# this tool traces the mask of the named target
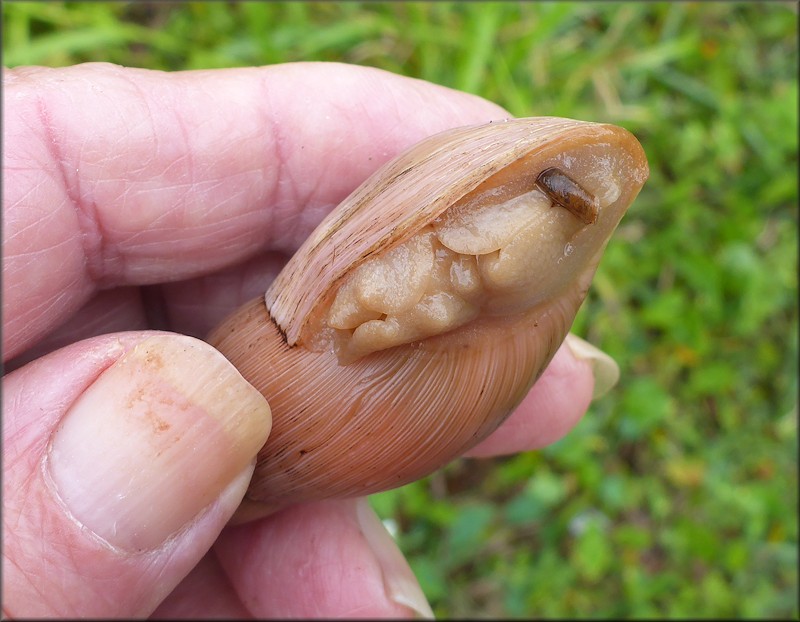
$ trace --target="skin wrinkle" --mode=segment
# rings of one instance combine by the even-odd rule
[[[318,573],[319,578],[327,577],[331,578],[335,577],[339,580],[335,582],[323,581],[323,589],[327,588],[329,595],[329,600],[333,601],[335,596],[339,596],[340,601],[342,601],[343,587],[349,583],[348,575],[364,576],[364,581],[354,581],[365,583],[370,578],[383,577],[379,570],[377,574],[370,571],[371,569],[362,564],[347,566],[343,575],[341,560],[348,557],[348,547],[338,546],[335,548],[331,547],[328,551],[327,564],[339,572]],[[357,527],[356,534],[360,549],[372,552],[362,532]],[[362,605],[341,614],[346,618],[359,611],[369,610],[373,604],[369,602],[364,602]],[[379,568],[379,563],[373,555],[369,560]],[[317,615],[324,616],[324,611],[318,610]]]
[[[252,617],[256,617],[251,608],[247,606],[244,600],[236,589],[234,584],[224,567],[220,562],[214,547],[212,547],[207,554],[211,557],[211,561],[218,569],[223,582],[224,582],[222,588],[225,589],[234,596],[239,605]]]
[[[287,165],[296,157],[302,161],[307,154],[301,153],[306,147],[302,144],[297,145],[291,153],[284,145],[294,143],[286,140],[285,131],[277,121],[283,117],[278,112],[283,106],[272,97],[267,76],[260,83],[265,92],[264,99],[267,104],[265,125],[272,128],[272,139],[274,143],[273,160],[277,163],[279,184],[275,185],[272,206],[273,221],[280,221],[281,238],[276,238],[273,234],[277,229],[270,225],[268,237],[270,248],[290,254],[295,252],[323,217],[329,213],[355,186],[343,189],[333,201],[327,199],[322,201],[318,197],[337,185],[336,165],[346,159],[354,166],[359,166],[359,160],[364,160],[364,156],[348,159],[344,149],[359,141],[348,141],[336,132],[328,135],[325,145],[313,144],[309,146],[330,154],[323,171],[309,176],[304,184],[312,183],[311,187],[305,187],[290,173],[296,168]],[[339,104],[335,98],[330,101],[314,102],[314,118],[342,118],[342,127],[357,129],[369,120],[355,112],[352,107]],[[364,170],[363,179],[377,167],[376,162],[368,170]],[[348,85],[342,83],[341,88],[346,90]],[[350,147],[356,154],[355,147]]]
[[[149,566],[156,569],[155,573],[146,582],[159,587],[160,594],[152,593],[148,594],[146,589],[138,587],[134,588],[135,593],[142,595],[136,607],[137,610],[144,610],[145,602],[147,605],[147,614],[152,613],[174,588],[168,588],[166,589],[162,586],[169,585],[172,581],[168,570],[169,562],[165,563],[164,556],[168,559],[176,556],[177,552],[174,546],[167,545],[167,549],[163,553],[159,553],[155,551],[149,551],[144,554],[148,562]],[[150,574],[146,572],[140,575],[140,581],[145,582],[144,577]],[[206,513],[213,505],[213,503],[200,513]],[[177,537],[173,536],[171,544],[175,543]]]
[[[141,106],[137,106],[137,112],[143,108],[147,115],[138,117],[133,129],[144,127],[152,144],[148,146],[148,155],[137,168],[126,168],[123,176],[116,180],[124,187],[120,197],[123,209],[128,209],[130,198],[136,205],[136,197],[154,193],[158,194],[185,186],[189,192],[194,185],[193,179],[187,182],[158,188],[136,188],[137,183],[142,183],[142,179],[153,162],[158,162],[161,149],[161,138],[153,111],[152,94],[145,93],[132,73],[120,71],[118,67],[111,65],[112,78],[123,80],[137,98]],[[100,253],[98,260],[102,267],[102,277],[93,280],[101,287],[109,287],[123,281],[130,271],[127,265],[125,248],[146,249],[146,245],[138,243],[139,236],[146,237],[148,231],[142,231],[133,235],[128,235],[123,246],[117,245],[118,252],[113,259],[106,253]],[[184,133],[184,147],[179,158],[167,162],[166,167],[157,174],[147,175],[151,179],[168,178],[173,177],[169,174],[173,167],[192,173],[192,165],[188,143],[188,136]],[[166,210],[155,218],[148,228],[158,228],[161,223],[175,217],[173,210],[186,207],[183,203],[170,209]],[[163,110],[170,111],[175,109],[172,101],[164,101],[163,109],[158,114],[164,114]],[[182,129],[184,125],[180,114],[175,113],[171,116],[177,121],[175,125]],[[94,183],[108,183],[112,178],[104,177]],[[128,129],[128,134],[134,134],[132,129]],[[156,89],[155,94],[161,94]],[[189,164],[184,163],[188,158]]]
[[[65,195],[69,200],[75,213],[85,261],[84,267],[90,280],[96,283],[98,275],[95,263],[90,260],[95,253],[90,248],[90,242],[98,239],[101,257],[104,237],[99,226],[96,206],[90,202],[86,202],[81,199],[79,166],[69,166],[64,156],[65,151],[61,143],[59,133],[53,125],[50,111],[41,91],[36,98],[36,104],[49,155],[59,174],[60,185]],[[74,176],[68,172],[73,170],[76,172]]]
[[[22,428],[18,428],[6,436],[9,444],[15,443],[17,438],[24,438],[27,436],[32,436],[33,440],[27,444],[26,451],[15,454],[11,460],[6,457],[4,460],[7,471],[10,472],[18,468],[23,469],[26,473],[22,481],[27,485],[34,481],[36,474],[35,469],[29,466],[31,454],[38,455],[44,453],[47,439],[42,439],[37,435],[38,429],[34,423],[30,423]],[[18,520],[24,514],[21,512],[9,514]],[[24,496],[22,500],[23,505],[29,501],[28,497]],[[16,403],[14,406],[19,407]],[[29,434],[32,430],[33,434]]]
[[[44,506],[42,501],[29,495],[22,495],[20,508],[11,508],[18,520],[25,516],[34,516],[38,518],[38,532],[34,532],[27,526],[20,528],[17,522],[19,534],[29,533],[25,543],[17,549],[21,552],[28,551],[30,556],[41,560],[45,567],[42,576],[47,577],[58,577],[64,565],[64,561],[71,561],[70,568],[77,573],[81,565],[75,563],[75,556],[69,551],[74,551],[74,547],[70,546],[70,538],[67,537],[63,547],[44,546],[48,543],[52,530],[40,520],[44,518],[39,514],[38,509]],[[50,604],[59,603],[63,604],[69,598],[70,594],[64,592],[56,581],[42,582],[40,576],[30,574],[25,568],[33,565],[11,560],[4,555],[5,559],[11,562],[19,570],[15,575],[28,584],[34,593],[38,595],[42,602]],[[34,479],[34,474],[30,473],[26,478],[25,482]],[[9,512],[4,512],[4,532],[7,528],[5,515]],[[28,506],[32,507],[34,511],[25,511]],[[58,562],[53,560],[54,555],[58,557]]]
[[[265,158],[265,162],[272,162],[272,166],[267,168],[277,182],[273,184],[269,203],[274,207],[270,212],[272,217],[267,230],[268,246],[277,247],[282,244],[281,237],[292,239],[294,235],[276,237],[275,232],[282,227],[288,232],[293,232],[298,221],[302,219],[302,213],[306,203],[298,201],[296,185],[292,176],[287,174],[282,132],[278,120],[280,116],[274,104],[268,76],[263,76],[258,85],[263,92],[263,106],[259,106],[258,110],[264,127],[270,128],[270,154]],[[274,226],[281,213],[280,219],[281,227]],[[299,206],[295,209],[282,207],[285,206]],[[288,197],[284,189],[290,190]]]
[[[313,569],[318,563],[316,546],[312,554],[304,558],[303,565],[299,567],[293,562],[297,557],[293,552],[296,542],[301,541],[305,542],[309,540],[309,536],[305,534],[305,527],[301,521],[293,521],[288,524],[288,528],[284,527],[286,532],[280,540],[273,538],[267,549],[271,562],[265,566],[266,571],[262,579],[268,581],[271,575],[279,571],[284,572],[294,571],[301,580],[316,579]],[[219,564],[232,586],[234,592],[245,608],[255,617],[257,611],[263,611],[268,603],[263,601],[247,586],[231,580],[229,573],[224,563]],[[251,567],[255,565],[252,560],[260,557],[264,553],[262,546],[257,546],[244,552],[245,556],[251,559],[240,559],[241,567]],[[318,535],[312,531],[309,542],[314,543]],[[311,576],[305,576],[304,568],[312,568]],[[248,592],[254,595],[253,602],[245,597]]]
[[[191,148],[192,142],[189,137],[189,133],[185,120],[181,114],[175,114],[173,109],[173,116],[175,119],[175,125],[178,129],[183,140],[184,154],[180,161],[184,166],[188,173],[189,180],[188,182],[191,187],[197,186],[196,171],[197,164],[194,157],[194,153]]]
[[[125,253],[116,253],[115,260],[109,260],[108,253],[101,250],[99,254],[101,258],[97,262],[89,261],[89,267],[99,264],[105,266],[99,270],[94,270],[90,276],[95,283],[102,286],[111,286],[119,279],[113,273],[121,274],[126,272],[124,265]],[[155,129],[151,104],[148,98],[141,89],[131,77],[123,73],[125,77],[147,109],[149,121],[145,120],[140,121],[149,126],[151,134],[155,142],[154,149],[157,154],[159,150],[159,136]],[[176,160],[169,163],[162,176],[171,177],[170,172],[173,167],[187,171],[192,177],[185,185],[188,192],[197,185],[194,175],[194,164],[192,158],[187,155],[188,160]],[[146,237],[147,233],[143,232],[127,238],[125,246],[135,247],[139,254],[146,254],[148,244],[139,242],[139,236]],[[163,223],[176,218],[176,210],[186,208],[184,204],[176,207],[159,215],[150,226],[157,227]],[[175,125],[180,128],[186,145],[183,152],[190,155],[189,140],[185,123],[181,115],[177,114],[173,116],[176,121]],[[127,199],[135,189],[128,184],[123,193],[123,202],[127,204]],[[103,231],[97,211],[93,210],[92,219],[96,224],[99,232]],[[146,195],[155,192],[162,193],[166,189],[143,189],[139,191]],[[166,190],[180,189],[185,184],[175,184]],[[104,240],[110,236],[100,234],[100,238]],[[146,168],[146,164],[139,167],[139,171]],[[109,245],[101,243],[99,249]],[[120,179],[124,185],[127,179]],[[232,197],[231,201],[235,201],[238,197]],[[94,253],[88,252],[90,258]],[[147,157],[146,163],[152,159]],[[109,180],[103,178],[103,183]],[[223,182],[217,181],[218,186]]]
[[[255,161],[252,167],[234,173],[223,178],[214,179],[222,188],[225,181],[231,186],[233,180],[240,178],[246,183],[251,177],[260,180],[267,178],[265,167],[270,162],[269,158],[263,158],[262,163]],[[267,199],[268,193],[261,190],[252,202],[252,207],[234,218],[258,216],[264,217],[265,213],[264,206],[271,204]],[[210,206],[212,210],[220,210],[224,215],[227,211],[226,207],[229,202],[234,204],[241,201],[241,196],[245,194],[245,183],[243,183],[241,193],[230,197],[214,206]],[[245,139],[254,142],[258,145],[262,143],[264,139],[262,136],[256,135]],[[208,93],[209,97],[214,97],[216,93],[210,92],[208,86],[202,85],[201,90]],[[267,232],[272,231],[274,219],[270,219],[266,227]],[[228,155],[222,151],[219,157],[223,159]],[[236,148],[232,145],[227,147],[228,151],[232,151]],[[263,117],[265,121],[270,117],[267,115]],[[270,184],[273,191],[276,184]],[[276,175],[275,179],[280,179],[280,175]],[[260,111],[261,105],[255,110]],[[210,119],[205,123],[211,123]],[[266,122],[262,125],[268,126]],[[212,186],[210,190],[217,186]]]
[[[348,119],[348,125],[356,131],[366,125],[370,127],[381,128],[380,132],[381,138],[376,142],[383,143],[387,142],[386,136],[391,136],[392,132],[386,132],[383,112],[372,110],[363,101],[356,101],[357,107],[332,101],[330,105],[334,115],[343,119]],[[320,175],[315,181],[315,185],[309,194],[309,198],[304,204],[306,210],[311,212],[311,216],[302,219],[310,225],[300,232],[302,237],[301,242],[308,236],[322,219],[338,205],[351,191],[355,190],[356,184],[339,195],[334,201],[312,201],[313,197],[318,196],[318,191],[323,183],[323,179]],[[363,154],[357,145],[359,141],[344,141],[340,140],[337,145],[335,155],[337,161],[348,161],[361,170],[362,182],[383,163],[379,158],[367,154]],[[377,131],[363,132],[370,136],[378,134]],[[393,101],[393,108],[399,109],[397,102]],[[393,128],[400,124],[399,119]],[[402,114],[397,117],[402,119]],[[375,101],[380,101],[377,97]]]
[[[146,118],[142,118],[140,123],[147,126],[149,130],[148,134],[153,142],[151,149],[153,155],[151,159],[147,160],[147,165],[152,161],[158,161],[158,155],[161,150],[161,144],[159,132],[157,130],[158,125],[153,114],[153,108],[151,104],[152,93],[148,96],[129,72],[116,72],[115,77],[122,78],[135,92],[146,110],[147,114]],[[164,102],[164,110],[171,110],[170,102]],[[167,168],[170,168],[168,163]],[[172,115],[177,117],[178,115]]]
[[[232,592],[245,610],[254,618],[256,617],[255,610],[257,606],[257,602],[251,602],[242,595],[239,584],[231,579],[226,567],[220,560],[218,555],[216,552],[216,546],[212,546],[211,551],[214,555],[214,561],[219,567],[227,582],[230,586]],[[248,555],[256,552],[255,549],[252,551],[248,551]],[[280,567],[283,564],[276,564]],[[274,555],[271,559],[275,559]]]
[[[304,521],[284,519],[276,532],[269,532],[268,544],[263,548],[257,547],[240,551],[242,557],[229,559],[232,568],[251,567],[266,555],[271,562],[264,567],[265,573],[257,572],[254,581],[269,582],[272,573],[279,571],[285,573],[308,585],[309,593],[325,594],[320,603],[339,602],[339,606],[334,607],[338,616],[348,617],[344,612],[339,613],[343,598],[342,586],[355,581],[354,576],[364,577],[372,592],[373,581],[367,578],[373,577],[371,564],[378,562],[368,553],[368,546],[364,544],[364,537],[351,516],[345,514],[341,517],[347,522],[346,532],[342,534],[332,532],[329,524],[321,530],[314,530],[308,535],[302,527]],[[246,594],[254,594],[256,599],[248,610],[267,614],[271,603],[260,599],[253,585],[241,585]],[[342,566],[341,560],[351,558],[353,553],[351,546],[355,546],[362,564]],[[302,612],[313,617],[325,614],[320,608]],[[360,611],[362,607],[371,610],[373,603],[365,602],[351,611]],[[296,541],[303,541],[303,555],[296,554]],[[281,598],[277,604],[279,614],[288,603]],[[344,538],[339,546],[339,538],[334,536],[340,535]],[[241,593],[236,591],[246,607]],[[331,567],[333,572],[322,570]]]
[[[228,227],[234,231],[240,231],[239,236],[245,238],[250,235],[249,227],[236,226],[238,222],[252,220],[257,221],[263,209],[256,205],[246,210],[228,210],[228,204],[234,205],[241,201],[241,194],[236,194],[215,205],[208,205],[209,212],[218,212],[224,217],[217,222],[193,224],[189,229],[198,231],[204,237],[208,237],[208,234],[219,230]],[[198,183],[200,187],[209,184],[204,192],[211,192],[217,188],[223,188],[226,183],[231,185],[231,180],[251,174],[248,171],[229,177],[227,181],[216,179]],[[240,241],[231,239],[238,245]],[[226,245],[230,242],[226,240]]]
[[[314,546],[311,552],[303,562],[302,566],[298,567],[299,578],[305,582],[310,582],[315,593],[323,594],[325,596],[319,600],[323,602],[340,602],[342,598],[342,592],[339,583],[333,584],[329,578],[335,577],[340,580],[342,569],[341,559],[347,559],[347,551],[338,551],[343,555],[339,557],[333,549],[323,546]],[[311,617],[319,617],[323,615],[318,603]],[[315,544],[319,537],[313,536],[311,542]],[[325,572],[328,567],[333,568],[335,572]]]
[[[26,259],[29,261],[35,261],[38,256],[46,255],[50,251],[70,244],[70,240],[61,240],[55,244],[51,245],[46,248],[39,248],[17,252],[5,259],[8,260],[15,260]],[[41,221],[28,225],[13,235],[8,241],[10,242],[19,237],[25,237],[26,233],[29,229],[39,228],[41,225]],[[46,218],[52,218],[52,216],[46,216]]]
[[[179,232],[185,239],[174,246],[175,249],[185,248],[187,252],[191,251],[193,255],[210,255],[218,251],[232,251],[235,255],[250,237],[250,231],[236,227],[236,221],[247,220],[248,214],[240,214],[225,221],[194,226],[159,226],[160,233],[167,235],[172,231]],[[132,250],[127,253],[130,257],[148,257],[154,251],[163,248],[163,243],[157,240],[148,240],[146,233],[132,235],[128,238],[133,242]],[[211,243],[207,243],[200,249],[196,243],[196,239],[207,239],[209,233],[217,233],[230,229],[237,235]],[[234,256],[229,260],[217,265],[216,269],[223,269],[241,262],[244,257]],[[158,280],[163,283],[173,280],[167,275]],[[132,268],[128,276],[136,275],[137,270]],[[184,280],[184,276],[180,275],[177,280]],[[146,282],[142,281],[142,286],[146,286]],[[190,237],[188,233],[195,234]]]
[[[17,317],[17,322],[21,324],[23,328],[19,330],[19,334],[25,334],[30,331],[39,331],[38,327],[33,326],[28,330],[29,323],[25,320],[29,317],[34,317],[56,316],[60,313],[58,310],[68,305],[71,298],[65,289],[54,296],[45,298],[44,300],[39,301]],[[64,321],[68,320],[78,309],[77,308],[65,316]],[[42,335],[43,337],[56,327],[53,327]],[[73,279],[74,283],[80,279]],[[91,296],[86,296],[87,301]],[[57,311],[50,311],[53,309]]]
[[[179,226],[168,227],[159,225],[159,230],[167,235],[169,231],[180,231],[185,237],[188,231],[196,235],[182,243],[196,250],[194,238],[207,239],[209,235],[229,228],[234,232],[240,232],[235,236],[210,245],[206,244],[202,250],[203,254],[211,254],[217,249],[229,249],[234,250],[241,247],[250,233],[246,228],[238,227],[236,223],[251,218],[252,212],[233,215],[217,223],[195,224],[183,227]],[[160,249],[164,244],[158,241],[138,241],[142,238],[146,239],[145,232],[128,237],[132,241],[136,243],[131,245],[136,249],[135,255],[147,256],[152,249]],[[241,259],[235,258],[219,268],[237,263]],[[158,218],[159,222],[167,216]]]
[[[397,97],[390,97],[389,99],[393,104],[393,113],[396,117],[397,121],[392,127],[389,135],[394,135],[396,130],[400,128],[401,124],[401,120],[403,117],[402,111],[400,107],[399,101]],[[418,105],[423,106],[425,105],[424,101],[418,101]]]
[[[22,570],[22,567],[10,557],[3,553],[3,567],[5,568],[12,567],[18,572],[14,573],[18,576],[25,576]],[[3,616],[4,619],[15,619],[18,617],[12,609],[4,604],[2,608]],[[38,588],[34,588],[34,591],[39,594],[40,598],[44,599],[44,596]]]
[[[26,249],[21,252],[17,251],[5,257],[6,261],[11,265],[43,265],[45,261],[37,261],[38,256],[46,259],[48,255],[56,249],[71,245],[70,240],[64,240],[43,248]],[[56,221],[53,225],[57,226],[58,219],[55,212],[46,212],[16,232],[7,240],[12,248],[19,245],[13,243],[19,239],[22,244],[29,238],[35,243],[38,239],[37,232],[45,230],[49,227],[48,221]],[[32,289],[28,281],[15,283],[11,283],[7,292],[12,299],[17,299],[16,293],[21,287],[23,292],[21,297],[28,301],[28,309],[22,313],[17,321],[21,321],[20,333],[24,333],[30,330],[37,330],[29,321],[24,321],[26,317],[36,313],[42,304],[30,306],[31,302],[37,299],[36,288]],[[25,208],[19,201],[14,204],[17,210]],[[45,308],[49,309],[61,301],[54,301]],[[81,286],[74,279],[70,286]]]
[[[212,547],[191,571],[184,582],[161,603],[153,614],[156,619],[189,619],[188,616],[204,612],[215,618],[224,613],[230,618],[245,619],[254,618],[253,614],[247,610],[234,590],[229,578],[220,564]],[[198,601],[197,594],[201,595]]]
[[[228,185],[233,185],[230,181],[230,177],[221,176],[213,180],[208,180],[201,182],[196,182],[195,169],[198,165],[191,157],[188,161],[182,160],[176,160],[169,164],[162,174],[163,177],[175,177],[172,173],[173,167],[187,168],[192,178],[189,182],[174,184],[156,189],[140,189],[141,196],[147,197],[151,192],[163,193],[178,190],[183,187],[187,187],[187,192],[182,194],[208,195],[210,191],[217,187],[223,187],[226,181]],[[176,219],[176,209],[162,213],[151,225],[156,225]],[[182,130],[187,146],[184,151],[190,152],[189,144],[189,137],[185,130],[185,121],[181,115],[175,115],[176,123]],[[136,235],[126,241],[141,251],[145,246],[139,240]],[[225,210],[225,202],[209,206],[209,211]],[[226,197],[226,201],[233,203],[242,202],[239,194]],[[257,172],[260,168],[255,166],[247,171],[237,172],[233,176],[246,175],[251,172]],[[210,183],[207,189],[197,188],[200,183]],[[187,204],[183,203],[180,208],[185,210]],[[142,231],[141,236],[146,237],[147,233]],[[255,209],[249,213],[257,213]],[[217,230],[219,225],[213,225]],[[247,236],[247,231],[242,233]],[[187,228],[191,230],[191,225]],[[224,245],[229,248],[229,244]]]
[[[20,355],[6,362],[6,373],[14,370],[27,363],[36,359],[53,350],[70,344],[83,337],[124,330],[138,330],[147,328],[145,321],[133,316],[141,306],[140,289],[135,287],[125,287],[114,292],[102,291],[95,294],[82,309],[74,313],[48,335]]]
[[[31,204],[35,204],[35,195],[41,190],[37,185],[33,185],[25,189],[24,193],[10,204],[4,215],[4,223],[6,227],[9,225],[6,214],[13,213],[20,205]],[[28,229],[38,225],[38,221],[27,224],[21,229],[15,231],[9,239],[9,241],[13,241],[18,236],[24,236]],[[26,167],[10,167],[4,167],[4,173],[28,171],[36,173],[37,169]],[[52,212],[46,215],[52,216]],[[41,164],[37,164],[41,169]]]
[[[51,122],[51,116],[40,94],[35,100],[36,115],[41,123],[34,129],[30,124],[24,123],[35,135],[39,134],[44,148],[44,152],[50,160],[40,165],[46,176],[50,170],[55,175],[53,179],[65,200],[72,203],[73,209],[77,206],[74,192],[70,186],[68,169],[63,160],[59,137]],[[52,308],[60,306],[65,297],[60,295],[54,299],[45,300],[29,306],[14,322],[22,327],[17,330],[17,335],[35,334],[41,330],[35,321],[29,322],[25,318],[41,316]],[[12,242],[20,238],[24,242],[26,237],[34,237],[33,244],[37,243],[35,235],[31,235],[48,228],[47,220],[53,220],[56,227],[59,219],[59,209],[43,213],[40,218],[14,232],[8,241]],[[54,245],[11,255],[5,258],[12,264],[18,265],[20,261],[27,258],[29,263],[36,265],[45,262],[38,262],[32,259],[38,255],[50,255],[55,249],[71,246],[71,240],[63,240]],[[35,194],[40,188],[39,184],[32,184],[29,190],[19,199],[14,202],[11,209],[17,211],[25,209],[28,204],[35,206]],[[14,290],[24,286],[29,294],[33,294],[35,290],[30,290],[30,284],[24,281],[11,286]],[[71,287],[77,286],[76,291],[82,290],[80,279],[74,279],[66,286]],[[36,300],[36,295],[27,295],[28,302]],[[79,300],[75,305],[76,309],[81,304]],[[65,307],[71,306],[67,299]]]

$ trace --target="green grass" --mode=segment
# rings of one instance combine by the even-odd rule
[[[439,617],[798,617],[797,339],[797,183],[798,93],[797,4],[785,3],[184,3],[5,3],[3,7],[4,64],[66,65],[93,59],[166,70],[265,64],[301,60],[329,60],[371,65],[479,94],[521,116],[556,115],[617,123],[635,132],[648,154],[652,176],[613,240],[573,329],[613,355],[622,364],[622,380],[567,438],[542,451],[482,462],[460,461],[421,482],[372,497],[379,514],[398,522],[398,538]]]

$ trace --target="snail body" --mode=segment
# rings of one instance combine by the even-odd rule
[[[272,434],[261,451],[247,496],[252,516],[311,499],[363,495],[398,486],[429,474],[484,439],[514,410],[560,346],[586,293],[607,240],[648,176],[646,157],[633,135],[615,126],[548,117],[511,120],[451,130],[424,140],[377,171],[323,220],[261,298],[248,303],[222,323],[208,338],[268,400],[273,414]]]

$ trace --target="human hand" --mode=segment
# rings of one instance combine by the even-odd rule
[[[165,73],[89,64],[63,69],[25,68],[4,71],[3,359],[11,370],[3,379],[4,614],[8,616],[169,617],[430,616],[428,605],[405,560],[364,499],[327,501],[293,507],[251,524],[224,527],[245,493],[256,453],[270,431],[266,403],[213,348],[198,340],[232,310],[260,293],[322,217],[378,166],[423,137],[450,127],[507,117],[503,110],[479,98],[376,70],[339,65],[297,64],[262,68]],[[470,455],[492,455],[541,447],[565,435],[585,411],[592,395],[613,381],[614,363],[580,340],[570,337],[517,411]]]

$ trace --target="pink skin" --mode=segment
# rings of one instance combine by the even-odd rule
[[[41,615],[142,617],[156,610],[159,616],[407,616],[411,612],[386,598],[362,539],[352,527],[352,501],[332,501],[296,507],[250,525],[223,528],[239,501],[226,494],[179,538],[144,556],[130,556],[102,547],[74,527],[44,486],[40,465],[48,437],[72,402],[101,372],[155,328],[202,337],[233,308],[261,292],[318,221],[377,167],[420,138],[451,127],[507,117],[502,109],[476,97],[372,69],[339,65],[307,64],[171,74],[94,63],[64,69],[24,68],[4,71],[3,358],[11,372],[3,379],[4,565],[5,612],[11,616],[29,611],[34,598]],[[554,442],[575,425],[589,405],[593,382],[589,366],[562,348],[520,407],[497,432],[470,452],[470,456],[488,456],[534,449]]]

